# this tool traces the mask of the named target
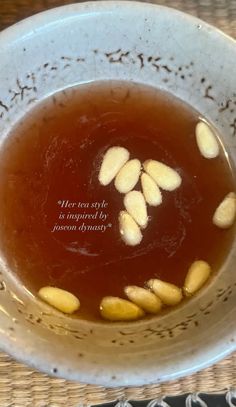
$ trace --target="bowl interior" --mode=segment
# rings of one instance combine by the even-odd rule
[[[221,33],[198,20],[171,9],[147,4],[124,2],[100,2],[73,5],[55,9],[26,20],[0,34],[1,80],[0,107],[0,139],[2,144],[13,125],[40,100],[61,89],[90,81],[115,79],[147,84],[168,91],[191,105],[210,121],[219,130],[224,145],[235,166],[236,155],[236,76],[232,74],[236,57],[236,44]],[[16,357],[46,372],[85,382],[109,386],[128,385],[138,385],[170,379],[192,372],[213,362],[235,349],[236,331],[234,321],[235,310],[236,278],[234,267],[235,241],[223,267],[215,279],[196,297],[183,306],[161,317],[128,324],[101,324],[77,320],[63,316],[35,299],[11,274],[2,256],[1,261],[0,312],[1,328],[0,333],[2,348]]]

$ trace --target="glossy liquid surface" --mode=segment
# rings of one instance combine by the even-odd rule
[[[69,290],[80,298],[81,306],[78,317],[93,319],[99,318],[99,303],[104,295],[124,296],[123,289],[127,284],[143,285],[148,279],[156,277],[182,286],[189,265],[196,259],[203,259],[210,263],[214,271],[218,270],[232,242],[233,230],[224,231],[216,228],[212,223],[212,217],[216,207],[225,195],[234,189],[233,178],[227,161],[222,151],[220,157],[207,161],[200,154],[196,144],[194,130],[199,117],[195,111],[172,96],[148,87],[120,82],[102,82],[69,89],[48,98],[32,111],[13,129],[12,134],[1,153],[0,168],[0,199],[1,249],[12,270],[34,294],[41,286],[52,285]],[[113,145],[125,146],[130,152],[131,157],[143,161],[150,158],[162,161],[178,171],[182,178],[181,187],[173,192],[163,192],[163,204],[155,208],[147,207],[150,220],[141,244],[135,247],[127,247],[120,238],[118,226],[118,214],[123,208],[123,196],[115,190],[113,182],[105,188],[98,183],[98,172],[104,152]],[[100,230],[84,231],[83,226],[91,226]]]

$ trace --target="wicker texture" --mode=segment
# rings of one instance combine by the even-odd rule
[[[10,359],[7,355],[0,354],[0,407],[76,407],[80,405],[88,405],[112,401],[116,399],[126,398],[140,400],[154,398],[167,394],[170,395],[175,395],[188,392],[204,391],[206,392],[223,391],[231,387],[236,387],[236,352],[230,358],[226,359],[215,365],[198,373],[179,380],[158,385],[152,385],[135,388],[125,388],[109,389],[96,386],[86,385],[55,378],[51,378],[26,367]]]
[[[222,391],[230,387],[236,387],[236,353],[230,357],[215,365],[198,373],[176,381],[159,385],[153,385],[136,388],[128,388],[108,389],[100,387],[70,382],[62,379],[51,378],[14,361],[5,354],[0,354],[0,407],[76,407],[82,404],[87,405],[106,402],[122,398],[135,399],[139,400],[157,397],[166,394],[172,395],[187,392],[203,391],[205,392]],[[236,0],[160,0],[155,3],[174,7],[196,16],[216,26],[236,39]],[[32,14],[54,7],[71,3],[69,0],[0,0],[0,30]]]
[[[196,16],[216,26],[236,39],[236,0],[156,0],[158,1],[152,0],[153,3],[174,7],[181,10]],[[68,0],[0,0],[0,31],[11,24],[35,13],[58,6],[72,3],[74,1]]]

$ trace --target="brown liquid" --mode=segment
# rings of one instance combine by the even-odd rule
[[[0,163],[0,200],[1,248],[11,268],[31,291],[36,293],[39,288],[46,285],[52,285],[69,290],[80,298],[81,306],[78,316],[90,319],[99,318],[99,303],[104,295],[123,296],[123,287],[129,284],[143,285],[149,278],[157,277],[182,286],[189,265],[196,259],[207,260],[216,272],[224,259],[232,241],[233,230],[225,231],[217,229],[212,223],[212,216],[215,209],[224,196],[234,188],[233,178],[227,161],[222,151],[221,156],[213,160],[207,160],[201,157],[195,142],[194,130],[198,119],[197,113],[174,97],[151,88],[128,83],[102,82],[72,88],[48,98],[26,116],[13,130],[10,138],[2,152]],[[97,176],[103,153],[110,147],[115,145],[125,146],[131,153],[131,158],[137,158],[143,161],[150,158],[159,160],[178,170],[182,177],[182,186],[174,192],[163,192],[163,204],[155,208],[148,207],[150,221],[140,245],[135,247],[127,247],[120,238],[118,227],[118,213],[123,207],[123,196],[116,191],[113,183],[106,187],[99,185]],[[97,220],[83,220],[59,219],[60,214],[95,213],[91,208],[62,208],[57,202],[65,200],[73,203],[84,202],[107,202],[108,206],[102,210],[110,215],[104,223],[113,225],[105,231],[52,231],[55,225],[104,224]]]

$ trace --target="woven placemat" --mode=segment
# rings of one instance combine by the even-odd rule
[[[134,399],[138,400],[158,397],[165,394],[173,395],[188,392],[204,391],[205,392],[222,391],[232,387],[236,387],[236,352],[230,357],[213,366],[198,373],[173,382],[136,388],[124,388],[112,389],[76,383],[61,379],[51,378],[14,361],[7,355],[0,353],[0,407],[76,407],[82,404],[93,404],[107,402],[123,398]],[[194,15],[216,26],[236,39],[236,0],[160,0],[155,3],[173,7]],[[67,0],[0,0],[0,30],[26,17],[43,10],[72,2]]]
[[[198,17],[216,26],[236,39],[236,0],[150,0],[151,2],[176,8],[190,14]],[[72,0],[0,0],[0,30],[1,30],[14,23],[28,16],[44,10],[62,5],[79,2],[80,1]]]

